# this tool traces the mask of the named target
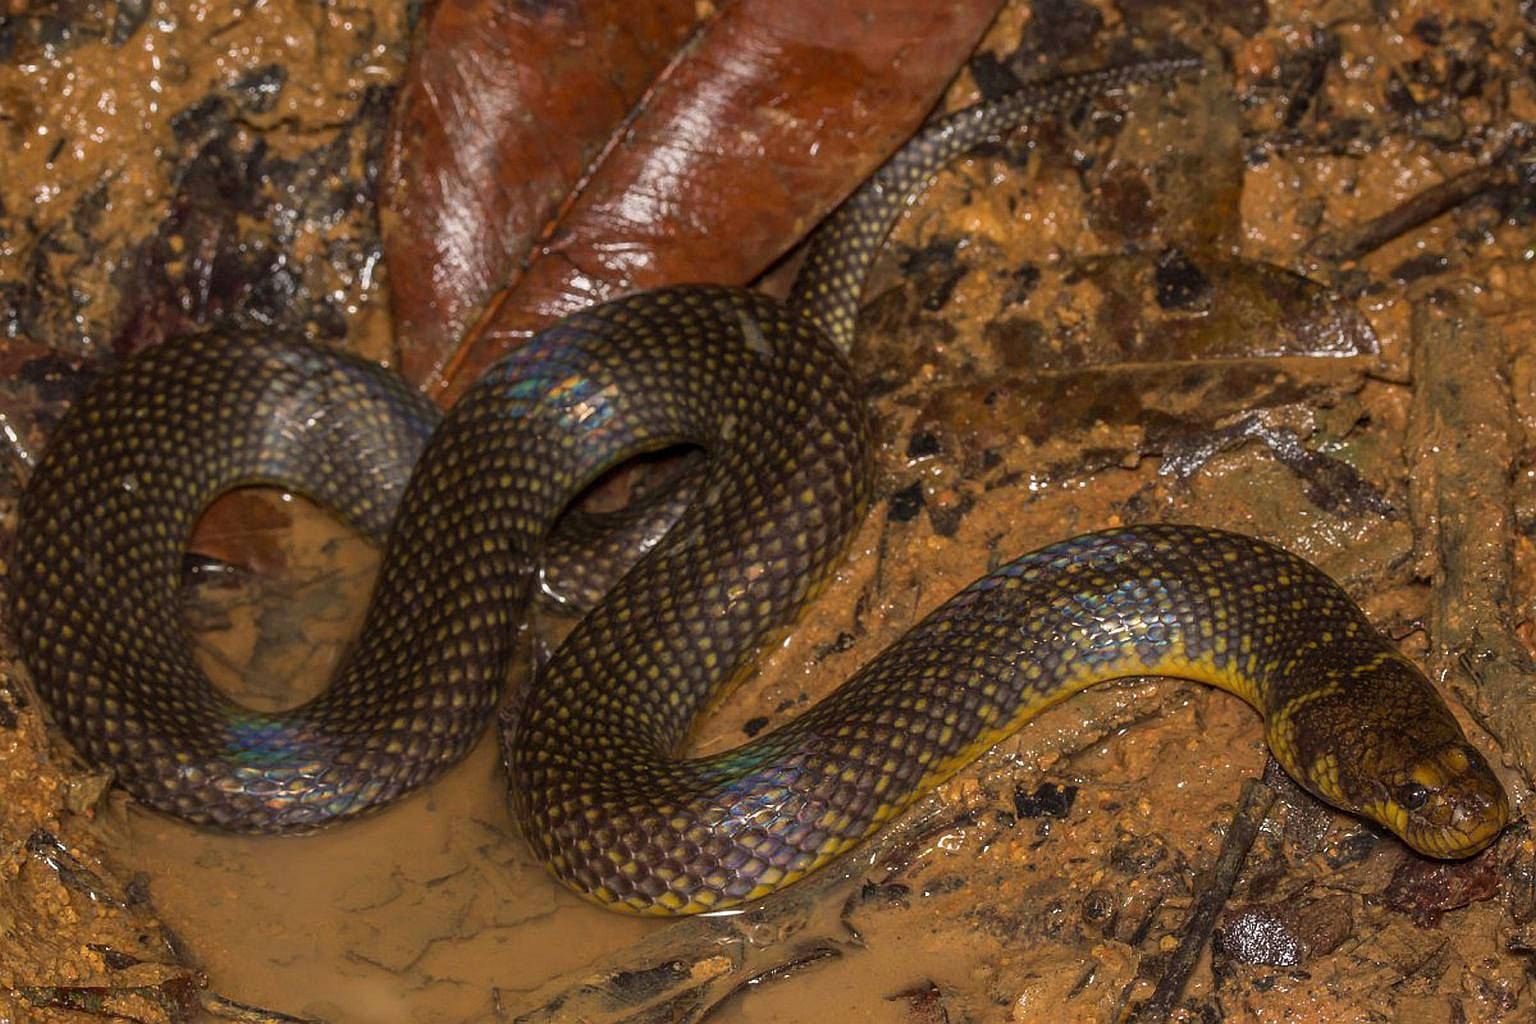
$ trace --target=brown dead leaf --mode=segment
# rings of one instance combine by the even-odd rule
[[[378,212],[392,270],[391,302],[405,373],[418,380],[430,375],[451,350],[479,303],[499,287],[558,209],[695,26],[695,8],[689,0],[629,5],[615,0],[537,6],[492,0],[440,0],[416,34],[407,76],[394,105]]]
[[[553,319],[624,292],[684,281],[742,283],[756,276],[877,166],[926,114],[997,9],[994,0],[935,5],[913,0],[865,0],[844,4],[799,0],[735,0],[701,22],[623,118],[612,86],[580,128],[603,131],[579,145],[564,138],[552,160],[551,140],[571,131],[568,125],[539,119],[592,100],[590,64],[551,56],[565,30],[585,39],[629,34],[629,19],[640,16],[646,47],[625,43],[633,57],[618,93],[636,92],[636,69],[657,55],[652,45],[682,27],[633,5],[597,29],[482,15],[481,20],[523,33],[541,30],[546,47],[522,49],[471,24],[452,34],[445,19],[463,19],[468,8],[445,2],[428,29],[396,120],[397,143],[385,227],[405,373],[446,404],[489,363]],[[440,142],[462,132],[430,120],[453,117],[497,139],[457,151]],[[517,202],[483,198],[531,174],[543,184]],[[456,346],[463,319],[503,277],[508,279]],[[569,82],[556,77],[567,64],[576,69]],[[534,83],[545,91],[533,98],[522,91]]]

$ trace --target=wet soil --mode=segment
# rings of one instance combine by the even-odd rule
[[[855,357],[882,426],[880,498],[832,586],[695,741],[715,751],[797,715],[952,592],[1010,556],[1076,532],[1128,522],[1191,521],[1256,533],[1307,556],[1335,576],[1445,688],[1523,810],[1532,768],[1518,694],[1536,634],[1535,356],[1530,347],[1536,259],[1523,123],[1536,113],[1530,14],[1510,4],[1287,4],[1036,3],[1008,5],[945,102],[967,103],[1011,60],[1025,71],[1083,53],[1105,64],[1126,38],[1178,39],[1211,55],[1213,73],[1166,96],[1149,89],[991,147],[942,176],[899,225],[872,283]],[[228,1000],[334,1024],[501,1020],[1112,1021],[1152,994],[1265,752],[1258,719],[1235,698],[1192,685],[1144,680],[1104,687],[1051,710],[961,774],[845,867],[736,918],[658,926],[591,908],[548,881],[510,825],[492,741],[437,784],[373,819],[307,838],[214,837],[142,811],[52,743],[18,664],[9,665],[0,699],[0,1021],[255,1019]],[[405,16],[397,9],[276,4],[13,6],[0,23],[0,122],[8,136],[0,200],[1,417],[12,443],[5,507],[67,400],[100,365],[191,322],[304,331],[388,360],[393,354],[372,212],[379,126],[405,53]],[[1536,1015],[1536,847],[1521,820],[1484,856],[1450,866],[1424,863],[1391,838],[1282,785],[1173,1019],[1495,1023]],[[224,526],[270,556],[254,573],[216,574],[191,588],[189,620],[218,683],[253,705],[291,704],[315,689],[353,627],[374,559],[366,545],[299,500],[247,500]],[[225,261],[177,260],[178,238],[213,236]],[[202,196],[234,194],[212,233]]]

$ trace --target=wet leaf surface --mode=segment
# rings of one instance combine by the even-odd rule
[[[1301,904],[1290,902],[1280,904],[1229,908],[1216,937],[1216,953],[1241,963],[1291,968],[1301,967],[1314,957],[1331,953],[1352,935],[1353,924],[1350,898],[1338,894]]]
[[[513,234],[540,237],[538,245],[504,260],[518,270],[463,339],[447,330],[455,350],[411,352],[407,372],[443,401],[448,401],[497,357],[558,316],[625,292],[687,281],[744,283],[756,277],[873,169],[921,121],[994,13],[995,0],[973,0],[940,6],[909,0],[872,0],[830,5],[812,0],[742,0],[719,7],[657,78],[641,104],[581,171],[578,189],[555,211]],[[451,300],[450,308],[466,308],[485,297]],[[407,257],[394,266],[421,266]],[[540,133],[561,130],[546,123]]]
[[[424,382],[443,369],[478,306],[516,273],[610,145],[619,144],[624,124],[698,26],[693,2],[528,5],[497,0],[443,0],[428,8],[413,40],[413,53],[393,109],[380,212],[382,232],[393,273],[390,298],[405,374]]]

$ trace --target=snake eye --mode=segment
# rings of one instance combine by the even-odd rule
[[[1424,807],[1430,797],[1430,790],[1425,786],[1416,782],[1407,782],[1397,790],[1396,799],[1400,806],[1409,811],[1416,811]]]

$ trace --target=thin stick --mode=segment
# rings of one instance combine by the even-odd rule
[[[1251,779],[1245,782],[1239,806],[1228,829],[1223,845],[1208,882],[1198,894],[1180,935],[1179,944],[1170,958],[1152,996],[1131,1009],[1124,1019],[1129,1024],[1158,1024],[1167,1020],[1175,1008],[1206,944],[1212,935],[1218,915],[1228,901],[1240,871],[1276,796],[1275,791],[1268,782],[1280,768],[1271,757],[1266,766],[1264,780]]]

